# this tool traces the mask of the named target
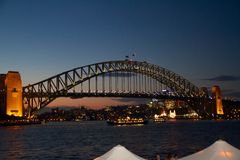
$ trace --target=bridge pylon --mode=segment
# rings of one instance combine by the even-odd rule
[[[223,107],[222,103],[222,99],[220,87],[215,85],[215,86],[212,87],[213,100],[214,98],[215,100],[215,106],[216,112],[215,110],[216,115],[224,115]]]
[[[21,117],[23,116],[22,97],[22,82],[21,77],[19,72],[15,71],[10,71],[6,74],[1,74],[0,77],[0,110],[1,114],[11,116],[16,116]]]

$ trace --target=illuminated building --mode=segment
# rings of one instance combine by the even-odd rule
[[[176,111],[175,110],[171,111],[170,109],[169,114],[170,119],[171,118],[175,118],[176,116]]]
[[[223,115],[224,114],[223,109],[222,100],[220,88],[219,86],[213,86],[212,89],[213,98],[215,98],[216,102],[216,113],[219,115]]]
[[[16,116],[20,116],[20,118],[23,114],[22,99],[22,84],[21,77],[19,73],[20,72],[10,71],[6,74],[1,74],[0,77],[0,91],[1,93],[0,98],[0,102],[1,114],[5,114],[11,116],[11,115]]]
[[[165,105],[167,109],[173,109],[175,106],[175,101],[173,100],[165,100]]]
[[[164,111],[159,115],[162,117],[168,116],[167,115],[165,111]]]

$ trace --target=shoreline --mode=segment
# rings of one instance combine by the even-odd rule
[[[0,121],[0,127],[14,126],[18,126],[29,125],[41,124],[41,121],[37,120],[33,121],[25,120],[7,120],[5,121]]]

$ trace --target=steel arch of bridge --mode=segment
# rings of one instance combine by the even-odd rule
[[[70,70],[59,74],[34,84],[23,87],[23,102],[24,108],[40,109],[46,106],[55,99],[59,97],[93,97],[97,96],[116,97],[114,96],[123,97],[146,97],[151,98],[166,97],[170,98],[179,97],[191,98],[192,97],[205,97],[204,93],[199,90],[199,88],[192,84],[192,83],[181,76],[165,68],[152,64],[145,62],[125,60],[121,60],[117,61],[110,61],[87,65]],[[86,92],[81,91],[80,93],[68,93],[68,91],[78,85],[82,85],[84,82],[88,81],[95,76],[97,82],[97,77],[107,75],[111,77],[112,72],[125,72],[136,73],[148,76],[165,85],[173,91],[175,92],[174,96],[170,95],[165,95],[160,92],[156,93],[135,92],[127,91],[129,92],[121,91],[105,91],[104,89],[100,92],[96,89],[93,93],[90,89]],[[101,87],[104,88],[104,86]]]

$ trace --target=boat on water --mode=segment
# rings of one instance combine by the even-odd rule
[[[157,123],[166,122],[167,119],[162,117],[158,117],[160,118],[154,118],[153,121]]]
[[[121,118],[110,120],[109,120],[106,122],[110,125],[130,125],[143,124],[147,124],[148,122],[148,121],[142,118],[133,118],[127,117],[125,118]]]
[[[153,120],[153,122],[159,123],[164,122],[166,122],[167,118],[168,119],[166,115],[165,114],[163,115],[159,115],[155,114]]]

